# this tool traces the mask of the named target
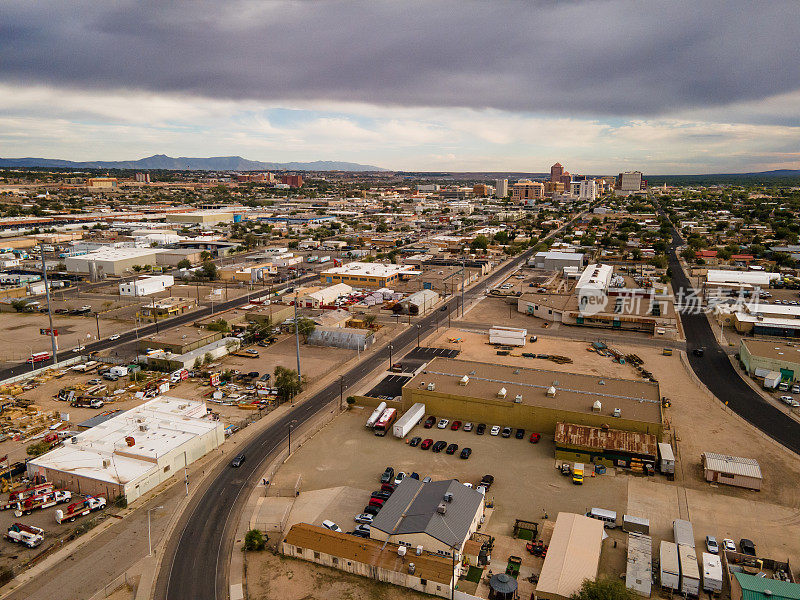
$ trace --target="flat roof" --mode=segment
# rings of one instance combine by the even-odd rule
[[[748,458],[738,457],[708,452],[702,454],[705,468],[714,471],[734,475],[738,475],[758,479],[762,479],[762,475],[760,466],[757,460]]]
[[[143,338],[141,340],[147,342],[147,341],[167,344],[184,345],[199,341],[218,335],[218,332],[192,326],[181,326]],[[224,317],[215,317],[219,319]]]
[[[30,461],[31,465],[70,473],[80,476],[123,485],[159,468],[157,459],[195,438],[221,427],[220,423],[205,419],[206,411],[205,402],[160,396],[108,420],[74,436],[70,442]],[[128,437],[133,438],[133,446],[126,441]]]
[[[518,394],[522,396],[522,404],[589,414],[593,412],[593,405],[598,399],[603,406],[599,414],[612,418],[614,409],[619,407],[622,418],[661,424],[661,402],[658,384],[647,381],[616,378],[463,360],[438,357],[431,360],[425,369],[406,384],[406,388],[426,390],[422,385],[435,384],[437,392],[458,396],[464,396],[513,403]],[[507,393],[504,399],[496,397],[500,388],[505,388]],[[469,378],[467,385],[461,385],[460,381],[466,374]],[[547,396],[549,387],[555,387],[555,396]]]
[[[82,255],[67,257],[67,260],[71,259],[90,260],[103,260],[110,261],[121,260],[146,256],[153,255],[160,253],[163,249],[153,248],[138,248],[117,247],[113,248],[101,248]]]
[[[564,444],[575,447],[595,450],[618,451],[632,454],[657,456],[657,439],[655,435],[644,433],[610,429],[561,422],[556,424],[555,435],[555,445]]]
[[[719,282],[723,283],[728,282],[744,283],[768,285],[772,279],[780,279],[780,274],[761,271],[751,271],[719,270],[709,269],[706,276],[706,280],[712,283]]]
[[[326,269],[321,272],[322,275],[332,274],[341,275],[361,276],[386,277],[401,273],[406,273],[410,274],[416,272],[414,266],[410,265],[403,265],[379,263],[352,262],[342,266]]]
[[[595,580],[597,576],[604,531],[602,521],[576,514],[563,512],[558,514],[556,522],[536,589],[537,596],[567,598],[579,591],[584,580]]]
[[[778,341],[771,341],[748,339],[742,338],[741,343],[746,346],[748,352],[753,356],[794,363],[800,363],[800,344],[794,343],[786,343]]]
[[[449,586],[452,582],[453,572],[451,558],[425,552],[417,557],[412,548],[405,559],[397,554],[398,545],[357,537],[343,533],[331,531],[325,528],[305,523],[299,523],[292,526],[285,538],[286,543],[294,546],[335,556],[341,559],[357,562],[392,571],[407,574],[409,562],[415,562],[415,576]]]

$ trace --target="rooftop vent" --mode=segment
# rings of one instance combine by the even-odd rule
[[[597,400],[593,403],[592,408],[593,412],[600,412],[602,408],[602,403],[598,400]]]
[[[548,397],[555,397],[556,395],[556,389],[554,386],[550,386],[547,391],[546,394]]]
[[[430,391],[434,391],[436,387],[435,385],[436,384],[432,382],[427,385],[427,390]]]
[[[111,463],[109,459],[103,459],[102,464],[103,468],[107,468],[109,467]]]
[[[469,381],[469,377],[466,375],[465,375],[460,379],[459,383],[460,385],[465,386],[467,385]]]
[[[621,417],[621,409],[619,408],[615,408],[614,407],[613,416],[618,418]]]
[[[444,494],[443,498],[445,502],[449,502],[448,503],[453,501],[453,494],[449,492],[448,492]]]
[[[404,557],[407,551],[407,548],[404,546],[398,546],[397,552],[400,557]]]
[[[507,391],[505,387],[501,387],[499,391],[497,393],[497,397],[500,398],[505,398],[507,394]]]
[[[408,574],[413,575],[415,572],[415,565],[412,561],[412,563],[409,563],[408,570]]]
[[[522,395],[520,394],[516,394],[514,402],[517,403],[521,403],[522,401]]]
[[[423,545],[417,545],[416,548],[416,554],[417,556],[421,556],[423,552]]]
[[[442,514],[442,515],[446,514],[447,506],[447,504],[443,502],[440,502],[437,508],[437,513]]]

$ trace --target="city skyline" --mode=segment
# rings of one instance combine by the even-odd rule
[[[448,2],[408,7],[378,3],[268,4],[234,3],[221,12],[214,4],[194,3],[191,10],[125,3],[104,7],[83,3],[6,5],[0,42],[0,157],[36,156],[74,160],[128,160],[161,153],[173,156],[242,156],[255,160],[279,162],[329,160],[372,164],[392,170],[515,171],[537,173],[558,159],[574,173],[611,173],[634,169],[653,174],[727,173],[800,168],[800,76],[792,34],[800,27],[800,15],[788,1],[759,5],[709,2],[661,4],[608,2],[474,4],[468,12]]]

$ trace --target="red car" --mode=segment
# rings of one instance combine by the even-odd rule
[[[538,443],[540,439],[540,434],[535,432],[531,433],[531,434],[529,439],[530,443]]]
[[[433,444],[433,440],[431,439],[426,439],[421,443],[420,448],[423,450],[427,450]]]
[[[424,424],[424,428],[431,428],[435,425],[436,421],[437,420],[435,416],[430,416],[425,420]]]
[[[459,430],[462,424],[462,422],[458,420],[455,421],[454,420],[451,426],[451,430],[455,431]]]

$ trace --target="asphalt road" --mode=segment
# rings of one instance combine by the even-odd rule
[[[681,318],[687,343],[687,351],[689,362],[696,375],[715,396],[737,414],[754,426],[795,453],[800,454],[800,424],[765,400],[746,383],[732,365],[729,357],[717,341],[706,316],[702,311],[687,310],[681,313]],[[682,289],[685,295],[694,291],[678,259],[677,249],[685,243],[673,226],[672,234],[673,238],[670,249],[669,263],[672,273],[672,287],[677,296]],[[694,356],[693,351],[698,348],[704,348],[704,357]]]
[[[269,456],[286,445],[290,422],[296,428],[311,418],[331,402],[339,400],[340,382],[336,380],[283,416],[239,450],[247,456],[244,465],[238,469],[226,468],[214,479],[203,494],[198,494],[185,512],[178,527],[183,528],[179,536],[174,536],[167,547],[155,592],[155,597],[175,600],[211,598],[211,589],[217,599],[228,598],[228,563],[236,524],[234,516],[239,515]],[[351,387],[385,361],[388,368],[389,348],[385,347],[360,362],[343,376],[343,384]],[[485,288],[515,269],[532,254],[530,250],[520,255],[465,293],[465,302],[481,296]],[[418,327],[411,325],[391,342],[397,357],[401,357],[401,349],[416,343]],[[421,335],[427,335],[448,314],[438,309],[417,322]],[[447,311],[456,310],[461,298],[453,297],[445,305]]]

